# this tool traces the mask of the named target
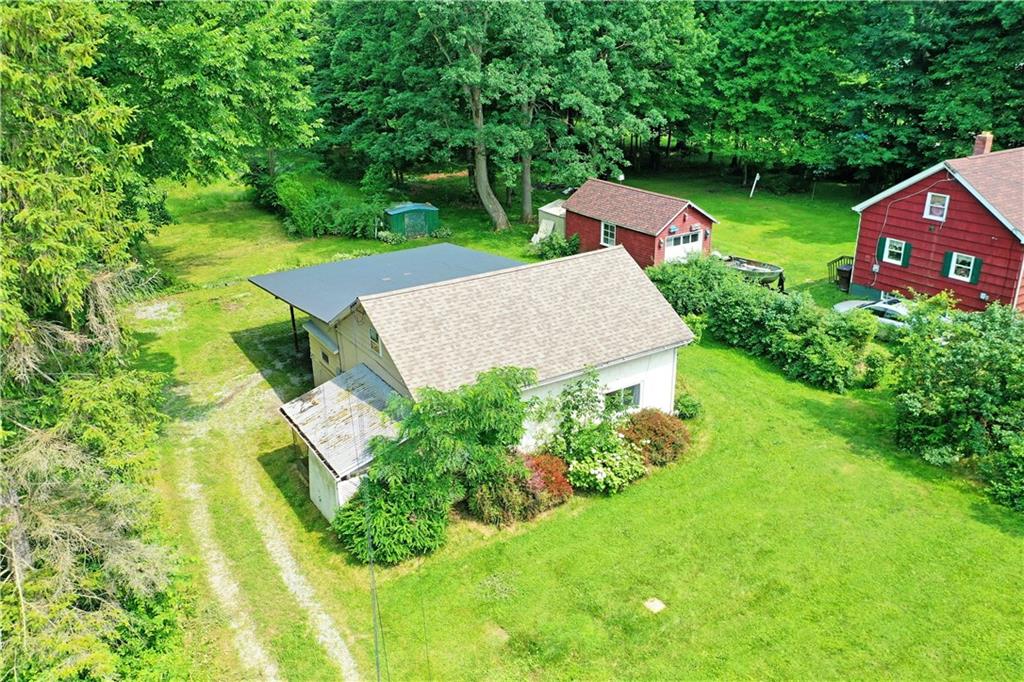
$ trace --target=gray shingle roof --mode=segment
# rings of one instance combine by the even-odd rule
[[[411,392],[429,386],[446,391],[473,381],[479,373],[496,366],[534,367],[541,382],[577,373],[588,365],[600,366],[649,352],[692,342],[693,334],[623,247],[617,247],[401,291],[359,297],[361,303]]]
[[[324,322],[331,323],[360,296],[402,289],[522,265],[519,261],[444,243],[374,255],[251,277],[249,281],[280,299]]]

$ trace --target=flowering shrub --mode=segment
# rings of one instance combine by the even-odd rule
[[[558,457],[546,454],[540,454],[524,457],[524,463],[530,473],[527,486],[538,502],[539,508],[544,509],[556,506],[566,501],[573,493],[573,488],[566,477],[567,467],[565,461]]]
[[[606,493],[619,492],[631,482],[645,476],[646,470],[642,456],[637,448],[623,439],[619,447],[609,451],[596,451],[589,456],[570,462],[568,469],[568,480],[577,489]]]
[[[620,430],[625,439],[637,447],[647,464],[656,465],[663,465],[675,460],[685,452],[689,442],[689,435],[685,425],[680,419],[650,407],[631,414]]]

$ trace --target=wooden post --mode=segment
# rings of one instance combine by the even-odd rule
[[[290,305],[290,310],[291,322],[293,333],[293,338],[295,350],[297,355],[299,352],[299,345],[297,331],[296,321],[295,317],[294,306]]]

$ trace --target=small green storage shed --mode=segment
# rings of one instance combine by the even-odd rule
[[[427,234],[431,234],[439,227],[439,209],[428,203],[417,203],[407,202],[392,206],[384,211],[384,229],[410,237]]]

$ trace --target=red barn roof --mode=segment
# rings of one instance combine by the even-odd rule
[[[1024,146],[1003,151],[977,154],[972,156],[943,161],[857,205],[852,210],[859,212],[885,198],[892,195],[930,175],[944,169],[1011,231],[1020,241],[1024,243]]]
[[[565,202],[565,209],[578,214],[655,236],[681,212],[691,206],[707,216],[714,222],[719,222],[688,200],[597,179],[589,179]]]

